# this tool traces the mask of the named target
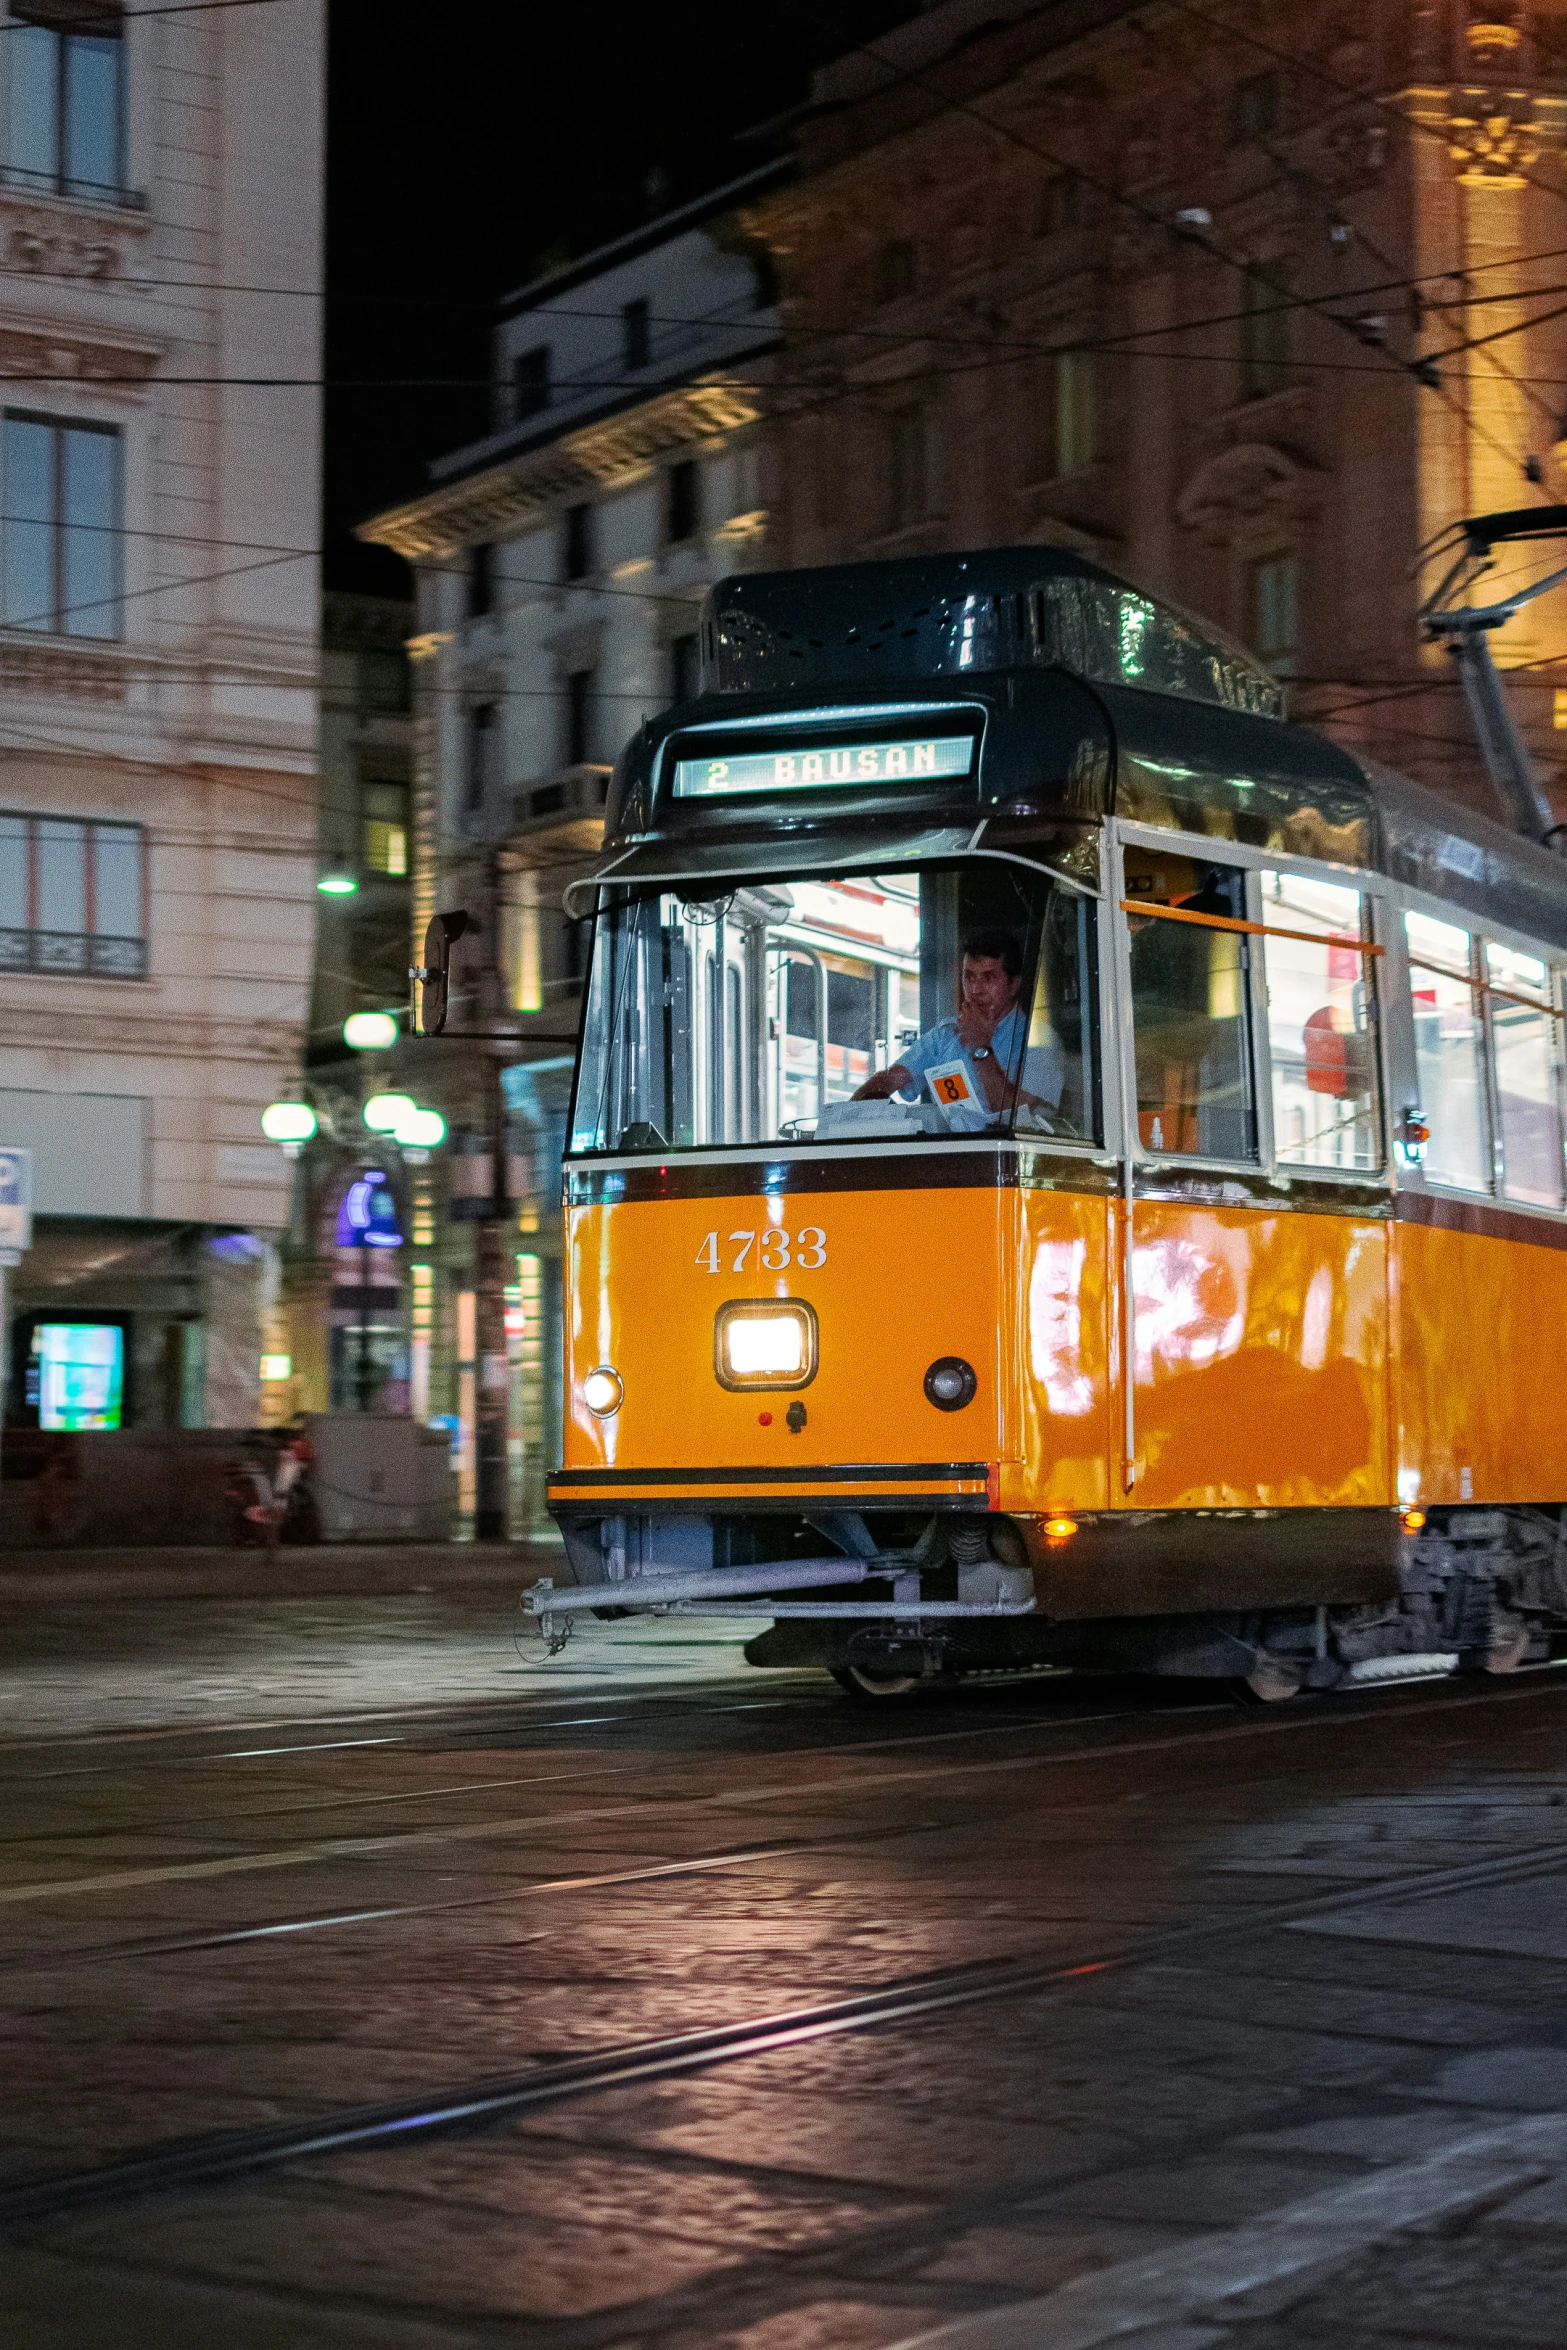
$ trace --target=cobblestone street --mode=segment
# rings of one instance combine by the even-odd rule
[[[897,1706],[853,1707],[819,1674],[751,1672],[723,1624],[596,1625],[547,1669],[524,1669],[511,1639],[515,1588],[500,1572],[458,1588],[229,1597],[4,1600],[6,1836],[0,1926],[5,2018],[0,2339],[19,2348],[509,2344],[532,2350],[792,2350],[939,2340],[954,2350],[1130,2342],[1148,2350],[1560,2345],[1567,2302],[1567,1691],[1553,1674],[1438,1682],[1241,1710],[1208,1688],[1048,1678]]]

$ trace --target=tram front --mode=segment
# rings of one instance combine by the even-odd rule
[[[1103,1152],[1097,865],[1112,773],[1109,727],[1095,692],[1041,658],[1040,592],[973,592],[955,560],[731,582],[714,592],[703,634],[705,697],[644,728],[622,759],[611,794],[566,1170],[565,1457],[550,1489],[572,1579],[530,1593],[530,1609],[553,1638],[585,1607],[689,1607],[758,1617],[755,1662],[817,1659],[853,1687],[882,1691],[943,1671],[1024,1663],[1046,1654],[1033,1569],[1078,1513],[1106,1508],[1115,1165]],[[908,613],[901,633],[875,624],[892,575]],[[1006,559],[1037,580],[1038,552]]]

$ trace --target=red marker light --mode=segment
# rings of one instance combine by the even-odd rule
[[[759,1425],[766,1427],[771,1426],[773,1419],[773,1415],[768,1411],[764,1411],[758,1414],[759,1421]]]

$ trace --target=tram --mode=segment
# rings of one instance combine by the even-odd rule
[[[549,1488],[566,1564],[525,1602],[539,1633],[558,1642],[582,1610],[693,1609],[760,1619],[746,1652],[756,1664],[818,1662],[857,1695],[890,1697],[962,1675],[1047,1666],[1215,1676],[1266,1697],[1421,1671],[1517,1669],[1567,1645],[1567,1415],[1560,1390],[1567,1314],[1567,1191],[1562,1092],[1567,876],[1549,851],[1285,720],[1275,678],[1214,630],[1068,552],[1030,548],[726,579],[701,617],[701,694],[642,727],[614,770],[602,863],[571,903],[596,917],[564,1176],[567,1248],[565,1453]]]

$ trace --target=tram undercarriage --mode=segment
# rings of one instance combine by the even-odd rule
[[[772,1619],[745,1646],[753,1666],[822,1666],[855,1696],[899,1696],[972,1676],[1013,1674],[1046,1668],[1222,1680],[1263,1698],[1448,1672],[1508,1673],[1567,1652],[1567,1523],[1560,1507],[1460,1509],[1432,1512],[1416,1530],[1386,1511],[1116,1513],[1057,1532],[1058,1520],[826,1507],[796,1515],[631,1515],[563,1525],[574,1584],[535,1586],[530,1618],[551,1647],[563,1643],[575,1617],[695,1611]],[[1102,1612],[1113,1593],[1126,1612]]]

